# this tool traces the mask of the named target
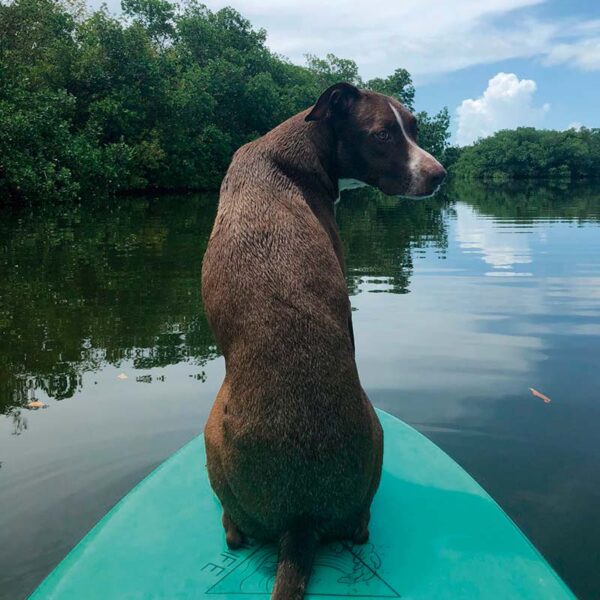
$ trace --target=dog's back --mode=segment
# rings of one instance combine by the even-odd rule
[[[226,377],[205,429],[209,476],[224,508],[228,538],[235,546],[243,534],[280,542],[280,552],[291,565],[278,576],[278,597],[289,597],[290,589],[302,591],[318,539],[351,537],[360,527],[378,481],[381,458],[381,433],[371,407],[360,386],[354,360],[350,326],[351,312],[344,276],[340,240],[335,226],[332,197],[327,206],[322,204],[323,191],[315,174],[322,168],[310,153],[303,155],[299,139],[313,127],[298,115],[261,139],[237,151],[222,186],[218,213],[203,264],[203,299],[209,322],[226,360]]]
[[[276,540],[294,520],[310,518],[326,534],[328,523],[361,511],[370,486],[374,452],[367,405],[356,372],[349,326],[351,310],[340,257],[335,250],[340,245],[331,210],[318,214],[311,207],[311,188],[293,179],[300,174],[297,161],[287,169],[281,163],[290,159],[280,149],[301,130],[312,128],[300,117],[293,118],[268,135],[238,150],[222,186],[219,210],[203,266],[203,298],[209,321],[227,361],[226,387],[220,398],[222,415],[216,423],[209,422],[207,429],[210,445],[213,425],[220,430],[217,452],[227,482],[253,519],[246,524],[233,508],[231,516],[243,533]],[[307,171],[317,167],[308,157]],[[209,472],[212,454],[209,450]]]

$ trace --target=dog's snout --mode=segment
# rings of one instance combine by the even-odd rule
[[[438,168],[437,168],[431,173],[430,178],[431,184],[433,188],[437,188],[446,178],[447,172],[440,164]]]

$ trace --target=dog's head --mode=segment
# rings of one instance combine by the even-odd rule
[[[339,83],[326,90],[304,119],[308,121],[329,120],[336,132],[338,141],[337,154],[340,178],[356,179],[378,188],[386,194],[414,197],[426,197],[436,192],[446,175],[445,169],[431,154],[420,148],[417,142],[417,120],[398,100],[375,92],[359,89],[347,83]]]

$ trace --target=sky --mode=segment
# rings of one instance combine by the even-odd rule
[[[557,129],[583,126],[600,128],[600,0],[330,0],[203,0],[211,10],[231,5],[256,26],[267,30],[267,46],[301,65],[307,53],[323,56],[328,53],[355,60],[363,78],[383,77],[404,66],[412,75],[417,89],[416,108],[434,112],[446,105],[451,112],[453,143],[466,144],[500,129],[528,125]],[[108,0],[109,9],[118,13],[119,0]]]

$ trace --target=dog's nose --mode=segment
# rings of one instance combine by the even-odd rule
[[[430,178],[432,186],[434,189],[438,187],[443,182],[446,177],[447,171],[440,165],[438,169],[437,169],[431,174]]]

